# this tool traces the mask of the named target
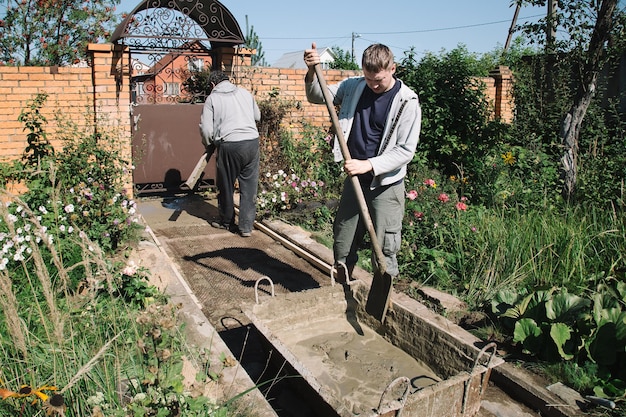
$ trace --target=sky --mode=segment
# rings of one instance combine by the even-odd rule
[[[404,57],[404,52],[414,47],[418,59],[426,52],[438,53],[444,50],[452,50],[460,44],[465,45],[469,52],[482,53],[504,46],[516,7],[510,5],[511,0],[369,0],[356,1],[334,0],[318,0],[304,3],[292,0],[220,0],[222,4],[233,14],[245,36],[247,24],[258,35],[266,61],[270,66],[285,53],[308,49],[314,41],[318,47],[338,47],[352,54],[352,42],[354,37],[354,54],[359,62],[363,50],[372,43],[383,43],[390,47],[398,61]],[[546,7],[524,7],[519,11],[518,22],[537,21],[547,13]],[[141,0],[122,0],[116,11],[129,13],[139,4]]]

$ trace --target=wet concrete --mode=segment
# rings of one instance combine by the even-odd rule
[[[196,194],[179,196],[138,199],[138,209],[158,243],[163,257],[156,262],[170,265],[175,269],[208,323],[202,323],[215,329],[221,339],[239,362],[255,384],[290,374],[284,362],[275,363],[267,357],[272,348],[256,330],[242,310],[242,304],[255,302],[255,296],[267,297],[271,293],[268,285],[259,283],[259,292],[255,293],[255,283],[263,276],[271,276],[277,293],[283,294],[330,285],[331,277],[256,229],[250,238],[243,238],[227,231],[212,228],[209,223],[217,218],[216,202],[212,195],[206,198]],[[289,379],[284,378],[263,386],[262,391],[279,417],[332,416],[332,410],[321,410],[313,404],[319,400],[315,393]],[[502,416],[525,417],[543,415],[514,400],[493,384],[489,385],[483,397],[483,405],[476,417]],[[319,255],[329,261],[331,255],[327,252]]]

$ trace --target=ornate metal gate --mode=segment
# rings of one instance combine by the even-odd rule
[[[125,65],[130,69],[133,162],[135,166],[133,180],[136,194],[170,191],[178,191],[193,169],[203,152],[198,126],[205,95],[202,89],[192,88],[194,81],[216,68],[222,69],[223,52],[244,43],[243,35],[238,24],[230,12],[217,0],[144,0],[130,13],[116,29],[112,36],[111,41],[128,47],[128,61]],[[213,158],[206,167],[199,187],[213,186],[215,182],[215,163]]]

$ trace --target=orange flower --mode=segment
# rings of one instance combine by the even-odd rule
[[[2,388],[0,388],[0,397],[4,400],[7,398],[14,398],[19,397],[19,394],[15,392]]]
[[[43,390],[52,391],[56,391],[58,387],[52,386],[43,386],[39,388],[34,388],[28,385],[22,385],[17,393],[0,387],[0,397],[4,400],[7,398],[22,398],[32,396],[36,397],[33,402],[33,405],[39,399],[44,402],[48,400],[49,396],[43,392]]]

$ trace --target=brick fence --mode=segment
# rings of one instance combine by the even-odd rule
[[[112,44],[90,44],[89,49],[91,67],[0,67],[0,95],[6,98],[0,102],[0,160],[5,161],[20,158],[27,144],[25,127],[18,121],[19,115],[38,94],[47,93],[48,99],[41,113],[48,121],[46,131],[53,147],[58,150],[62,145],[55,116],[85,127],[94,126],[94,120],[99,129],[115,129],[126,144],[124,151],[127,156],[131,154],[131,113],[128,66],[128,56],[123,48]],[[306,70],[262,67],[239,66],[233,68],[233,76],[236,82],[253,92],[258,100],[266,100],[271,92],[278,91],[280,99],[293,101],[296,105],[285,121],[285,125],[292,129],[298,129],[300,121],[305,120],[314,126],[327,127],[331,124],[325,106],[309,104],[306,99],[303,80]],[[512,73],[507,67],[498,67],[483,81],[486,86],[486,93],[493,106],[494,115],[507,122],[512,119],[511,89],[512,85]],[[355,71],[325,70],[327,83],[332,84],[348,76],[359,74]]]

